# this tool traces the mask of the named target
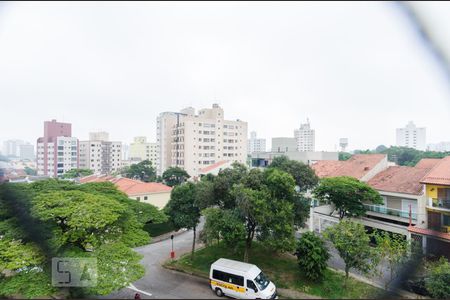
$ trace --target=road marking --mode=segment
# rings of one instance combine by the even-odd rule
[[[129,285],[131,286],[126,287],[133,290],[139,292],[148,296],[152,296],[152,294],[138,289],[132,284]]]

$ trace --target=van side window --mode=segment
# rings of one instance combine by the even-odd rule
[[[216,270],[213,270],[213,276],[212,274],[213,279],[215,279],[226,282],[234,284],[241,286],[244,286],[244,277]]]
[[[258,291],[256,286],[253,281],[249,280],[247,280],[247,288],[253,289],[256,293]]]

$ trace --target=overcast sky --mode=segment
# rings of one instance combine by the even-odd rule
[[[316,150],[334,150],[340,137],[349,137],[350,149],[373,148],[380,144],[395,144],[395,128],[405,126],[410,119],[420,126],[427,127],[427,142],[450,141],[450,90],[446,78],[400,10],[392,3],[202,3],[31,3],[0,2],[0,88],[1,118],[0,141],[13,138],[23,139],[34,143],[43,133],[43,121],[53,119],[73,123],[73,136],[86,140],[90,131],[109,131],[111,139],[130,143],[134,136],[144,135],[156,141],[156,117],[162,111],[177,111],[190,105],[198,109],[218,103],[224,108],[226,119],[240,119],[248,122],[249,129],[268,139],[278,136],[293,136],[293,130],[308,118],[316,132]],[[449,41],[450,20],[443,18],[443,11],[450,12],[448,3],[434,4],[434,11],[440,12],[440,27]]]

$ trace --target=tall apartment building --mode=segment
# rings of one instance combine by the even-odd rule
[[[200,170],[219,161],[231,161],[235,162],[246,163],[247,151],[247,123],[240,120],[225,120],[223,109],[217,104],[213,104],[212,108],[199,110],[198,114],[195,114],[195,109],[190,107],[182,110],[178,113],[172,112],[161,113],[157,120],[157,126],[158,140],[160,155],[160,163],[158,172],[161,173],[170,166],[177,166],[183,168],[192,176],[197,176]]]
[[[20,145],[26,144],[23,142],[25,141],[15,139],[13,140],[8,140],[3,142],[3,147],[2,151],[3,155],[8,156],[20,157]]]
[[[78,139],[72,136],[71,127],[71,123],[63,123],[53,120],[44,122],[44,136],[37,139],[37,175],[46,175],[54,177],[60,177],[66,172],[79,167],[79,146]]]
[[[250,138],[248,140],[248,145],[247,150],[248,148],[248,154],[254,153],[258,153],[265,152],[266,150],[266,140],[261,138],[257,138],[257,133],[254,131],[253,130],[250,134]]]
[[[287,137],[275,137],[273,138],[272,139],[272,152],[282,153],[296,151],[297,149],[297,141],[295,138]]]
[[[422,127],[423,128],[419,128],[411,121],[403,128],[396,128],[396,144],[397,146],[413,148],[419,150],[426,150],[426,128]]]
[[[159,164],[159,158],[158,160],[159,155],[158,144],[154,143],[147,142],[147,138],[142,136],[134,137],[134,142],[130,144],[129,152],[129,156],[130,160],[150,160],[153,166],[157,168]]]
[[[89,141],[80,141],[80,168],[93,170],[94,174],[109,174],[119,170],[122,166],[122,142],[117,142],[109,141],[109,134],[105,132],[94,132],[89,134]]]
[[[35,160],[34,146],[28,143],[27,143],[19,146],[19,155],[20,159],[27,160],[31,160],[31,161]]]
[[[300,128],[294,131],[294,135],[297,143],[297,151],[315,151],[315,130],[311,128],[310,123],[308,118],[307,123],[305,123],[300,125]]]

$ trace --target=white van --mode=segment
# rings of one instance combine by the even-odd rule
[[[275,285],[270,281],[267,278],[261,270],[255,265],[228,259],[221,258],[212,264],[210,270],[210,282],[212,290],[220,297],[226,295],[234,298],[251,299],[273,299],[277,298],[276,289]]]

